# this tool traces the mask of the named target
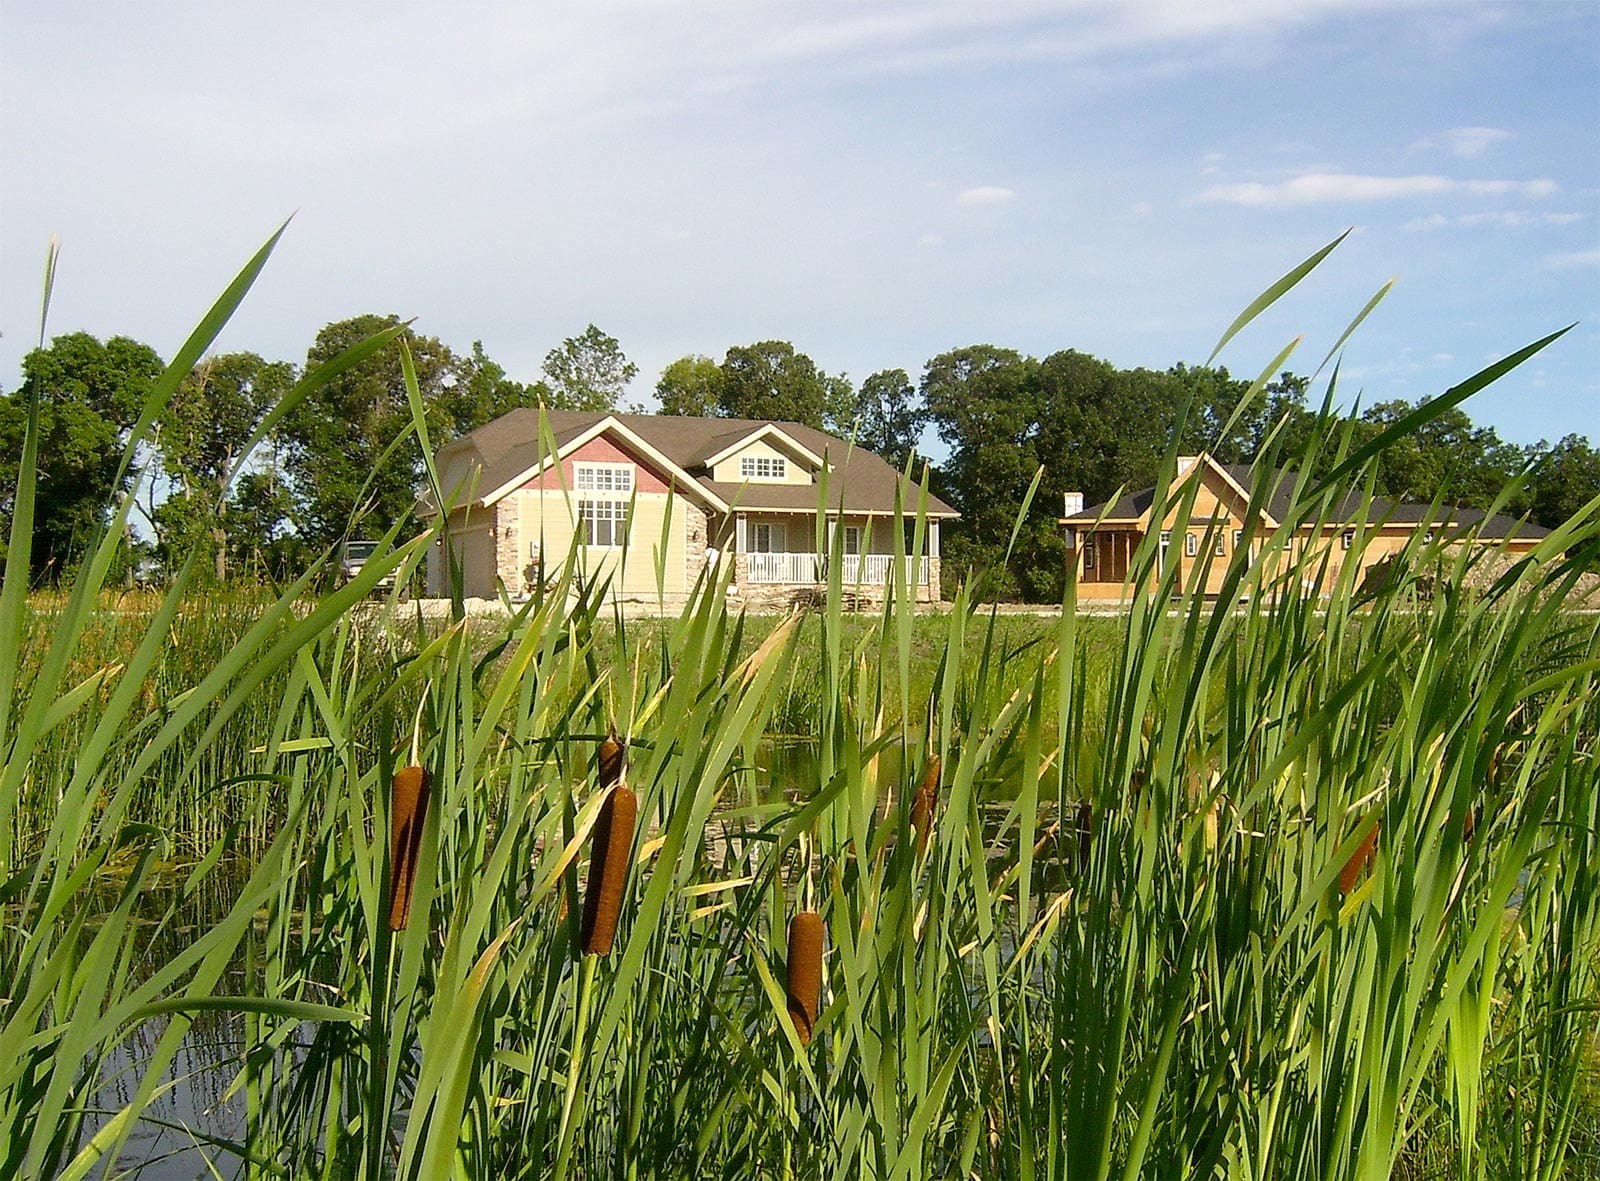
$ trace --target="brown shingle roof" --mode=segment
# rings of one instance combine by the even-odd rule
[[[816,512],[819,489],[814,485],[714,482],[703,468],[705,460],[766,426],[775,426],[797,444],[833,465],[827,477],[828,507],[851,512],[892,513],[898,488],[907,511],[915,512],[921,490],[877,455],[807,425],[785,421],[618,414],[556,410],[543,412],[557,452],[607,417],[613,418],[691,476],[703,490],[745,511]],[[502,416],[441,448],[441,458],[467,450],[483,469],[478,486],[485,494],[504,486],[534,467],[543,450],[539,410],[524,407]],[[959,515],[952,507],[930,494],[927,515],[953,517]]]
[[[1333,503],[1326,518],[1330,525],[1358,522],[1365,516],[1366,522],[1453,527],[1489,540],[1514,536],[1531,540],[1547,536],[1550,530],[1503,514],[1490,514],[1481,510],[1442,505],[1436,510],[1429,504],[1407,501],[1396,502],[1375,496],[1364,515],[1364,496],[1349,492]],[[1093,524],[1097,519],[1125,520],[1139,517],[1152,506],[1155,491],[1152,487],[1097,505],[1062,519],[1069,524]],[[1287,469],[1272,469],[1266,473],[1268,492],[1264,507],[1271,517],[1281,521],[1290,513],[1298,474]],[[1218,465],[1232,480],[1249,493],[1257,474],[1253,465]]]

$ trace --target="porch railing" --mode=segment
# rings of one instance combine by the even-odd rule
[[[752,583],[818,584],[826,580],[826,558],[813,553],[752,552],[747,555],[747,580]],[[895,558],[887,554],[865,554],[861,555],[845,555],[842,560],[841,581],[843,585],[886,585],[890,579]],[[930,559],[924,555],[919,561],[917,579],[918,585],[928,585],[930,580]]]

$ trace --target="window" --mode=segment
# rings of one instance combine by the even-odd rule
[[[1164,549],[1170,545],[1171,537],[1170,531],[1161,531],[1159,540],[1161,548]]]
[[[1087,540],[1083,548],[1084,560],[1084,568],[1086,571],[1095,569],[1096,547],[1092,538]]]
[[[1242,545],[1243,539],[1243,530],[1237,529],[1233,531],[1233,546],[1236,553]]]
[[[843,552],[847,555],[859,555],[862,551],[862,527],[857,525],[845,525],[843,531]]]
[[[1341,536],[1341,549],[1348,550],[1352,547],[1354,539],[1354,530],[1345,530]]]
[[[1226,550],[1226,536],[1225,532],[1219,530],[1216,536],[1214,547],[1214,552],[1216,556],[1225,556]]]
[[[594,464],[580,463],[575,465],[575,483],[578,491],[630,494],[634,486],[633,474],[634,470],[632,464],[598,463]]]
[[[740,477],[746,479],[776,480],[786,478],[786,460],[781,457],[757,456],[743,456],[740,460]]]
[[[759,522],[752,526],[751,548],[753,552],[764,553],[784,552],[785,548],[784,524],[780,523]]]
[[[1434,539],[1434,534],[1432,530],[1426,530],[1423,537],[1424,544],[1431,544]]]
[[[592,547],[620,548],[626,541],[628,504],[625,500],[579,500],[579,515],[581,544]]]
[[[1198,549],[1198,540],[1196,535],[1192,532],[1185,532],[1184,551],[1186,557],[1193,557],[1197,555]]]

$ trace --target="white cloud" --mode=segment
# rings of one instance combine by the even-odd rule
[[[1546,267],[1561,269],[1600,266],[1600,248],[1583,251],[1565,252],[1549,255],[1543,261]]]
[[[1460,192],[1476,195],[1520,194],[1529,197],[1544,197],[1552,194],[1560,188],[1554,181],[1544,178],[1528,181],[1494,180],[1459,180],[1437,175],[1421,175],[1386,177],[1333,172],[1311,172],[1277,183],[1250,182],[1209,186],[1196,199],[1203,202],[1233,204],[1261,208],[1288,207],[1333,202],[1378,201]]]
[[[1586,214],[1575,212],[1550,212],[1538,213],[1528,210],[1500,210],[1460,214],[1450,218],[1438,213],[1409,220],[1402,227],[1408,230],[1433,230],[1450,226],[1468,228],[1487,225],[1508,228],[1519,228],[1539,225],[1564,226],[1585,219]]]
[[[1492,147],[1513,138],[1513,133],[1503,129],[1475,126],[1451,129],[1440,134],[1420,140],[1415,146],[1420,149],[1443,150],[1459,157],[1469,159],[1479,157]]]
[[[1341,201],[1373,201],[1449,192],[1456,188],[1456,182],[1440,176],[1380,177],[1338,173],[1311,173],[1273,184],[1254,182],[1213,185],[1200,194],[1199,200],[1214,203],[1236,204],[1252,207],[1282,207]]]
[[[1014,199],[1016,195],[1015,191],[1005,187],[984,185],[970,188],[960,193],[957,198],[957,204],[965,206],[984,205],[997,205],[1006,203]]]
[[[1432,355],[1430,359],[1435,362],[1446,363],[1454,360],[1454,356],[1446,352],[1439,352]]]
[[[1555,181],[1548,178],[1539,178],[1534,180],[1523,182],[1507,180],[1470,180],[1463,183],[1466,191],[1474,195],[1500,195],[1516,193],[1535,198],[1548,196],[1558,191],[1559,187]]]

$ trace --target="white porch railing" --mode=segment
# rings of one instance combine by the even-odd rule
[[[752,552],[747,555],[747,578],[750,583],[818,584],[826,580],[826,559],[812,553]],[[889,583],[895,558],[887,554],[866,554],[862,555],[845,555],[842,560],[841,581],[844,586],[861,585],[881,586]],[[930,559],[925,556],[920,559],[917,579],[918,585],[928,585],[930,581]]]

